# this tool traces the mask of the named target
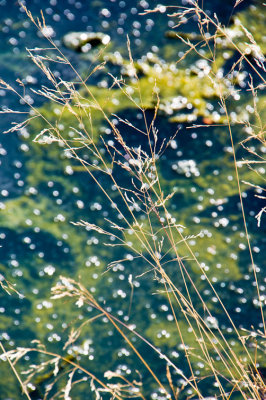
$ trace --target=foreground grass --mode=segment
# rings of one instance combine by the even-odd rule
[[[188,46],[182,60],[195,52],[201,59],[196,71],[192,68],[188,79],[186,70],[179,71],[174,63],[166,65],[156,58],[142,63],[134,63],[128,39],[129,60],[121,62],[124,72],[123,80],[112,76],[112,90],[94,88],[76,71],[50,37],[46,37],[55,52],[54,59],[75,71],[78,83],[59,81],[48,66],[49,58],[29,50],[33,60],[44,73],[52,86],[39,92],[51,101],[50,106],[37,109],[31,106],[30,119],[12,128],[24,132],[29,123],[35,134],[34,145],[41,159],[49,151],[55,155],[55,165],[68,171],[80,173],[86,172],[97,187],[99,198],[104,198],[113,212],[102,225],[101,219],[76,221],[67,230],[93,232],[107,242],[108,265],[101,272],[111,271],[124,261],[133,260],[138,264],[126,274],[131,293],[126,318],[117,318],[98,298],[98,294],[86,286],[86,274],[80,280],[62,276],[52,289],[52,299],[60,302],[58,307],[63,308],[62,298],[68,298],[78,313],[89,307],[94,315],[71,330],[61,354],[50,351],[39,343],[34,347],[20,348],[6,352],[3,347],[4,356],[11,366],[28,398],[35,396],[41,381],[45,383],[45,398],[63,397],[68,400],[72,389],[89,387],[95,398],[150,398],[146,388],[152,387],[152,398],[177,398],[183,386],[190,389],[186,394],[202,399],[208,393],[216,397],[229,398],[234,394],[244,399],[262,399],[265,393],[265,385],[257,361],[264,355],[265,324],[259,284],[243,204],[240,177],[248,184],[256,186],[262,196],[259,184],[264,179],[256,166],[257,160],[264,161],[259,151],[265,143],[261,111],[263,99],[257,95],[264,84],[261,49],[247,28],[239,24],[244,40],[250,40],[244,47],[231,38],[230,31],[209,16],[196,3],[188,8],[168,9],[179,22],[193,15],[197,15],[199,34],[196,43],[177,35]],[[177,131],[170,135],[156,128],[163,112],[173,122],[195,122],[193,129],[211,128],[217,124],[223,127],[222,144],[231,142],[230,155],[224,157],[224,165],[233,161],[234,173],[232,188],[224,184],[225,177],[221,176],[216,202],[222,205],[228,196],[237,195],[252,269],[254,276],[261,319],[261,330],[243,333],[235,323],[215,285],[217,274],[209,270],[208,264],[214,260],[218,266],[226,256],[231,245],[222,242],[221,226],[227,221],[218,222],[217,230],[203,223],[203,235],[209,237],[201,250],[202,231],[195,224],[185,230],[182,209],[174,212],[171,205],[184,188],[178,188],[167,185],[170,175],[166,175],[163,166],[163,156],[176,146]],[[88,326],[93,328],[102,317],[123,339],[148,378],[142,382],[134,371],[128,378],[122,371],[106,371],[104,378],[88,370],[79,345],[75,350],[75,343],[86,337]],[[130,318],[132,303],[137,286],[133,276],[152,277],[151,291],[165,299],[171,318],[165,318],[164,327],[159,333],[164,340],[159,342],[155,324],[144,332],[138,330]],[[228,99],[237,98],[239,87],[248,80],[245,74],[241,77],[240,63],[250,66],[248,93],[253,100],[254,113],[248,120],[245,112],[234,112]],[[196,185],[209,187],[211,178],[199,175],[195,165],[178,163],[174,168],[186,176],[192,176]],[[15,365],[29,353],[39,353],[41,362],[32,364],[23,383]],[[237,60],[225,76],[221,69],[221,60],[224,46],[237,53]],[[212,304],[203,293],[202,280],[219,307],[219,314],[230,326],[230,334],[226,334],[220,326]],[[53,168],[33,162],[31,168],[37,170],[30,183],[35,186],[48,173],[53,174]],[[127,119],[116,115],[131,108],[143,118],[141,128]],[[17,202],[7,206],[14,218],[10,220],[10,227],[27,220],[27,215],[16,216]],[[237,279],[242,275],[233,256],[228,267],[228,279]],[[180,368],[169,349],[175,348],[177,344],[183,352],[185,367]],[[61,230],[57,224],[40,227],[60,238]],[[82,249],[82,233],[71,243],[74,233],[69,238],[68,245]],[[29,17],[39,30],[44,32],[45,21],[34,20],[28,10]],[[243,149],[252,156],[252,160],[239,160],[237,154],[243,155]],[[155,364],[141,350],[142,346],[146,350],[154,352]],[[236,125],[243,128],[236,144],[234,134]],[[68,156],[61,161],[57,157],[59,148]],[[192,107],[184,107],[183,100],[188,96]],[[260,225],[264,210],[258,210],[257,218]],[[97,64],[92,74],[103,68],[104,64]],[[203,364],[203,374],[197,375],[198,366]],[[41,211],[48,208],[44,201],[39,204]],[[4,88],[14,92],[12,87],[2,81]],[[247,144],[258,140],[255,150]],[[68,215],[63,220],[58,210],[57,219],[64,223]],[[126,260],[114,257],[126,253]],[[33,200],[32,209],[41,200]],[[213,113],[207,110],[211,101]],[[51,210],[50,223],[55,218]],[[105,62],[113,59],[107,54]],[[210,201],[204,199],[202,208]],[[147,10],[149,14],[161,10]],[[176,386],[176,374],[180,384]],[[212,242],[212,233],[217,242]],[[201,278],[195,278],[195,271]]]

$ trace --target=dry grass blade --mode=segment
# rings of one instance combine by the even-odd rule
[[[106,102],[87,83],[88,79],[98,71],[104,71],[106,62],[99,62],[84,79],[67,59],[50,37],[46,36],[52,50],[58,53],[57,58],[36,53],[41,49],[29,49],[28,53],[34,63],[44,74],[53,88],[43,87],[34,93],[58,106],[57,121],[50,121],[28,101],[32,115],[23,122],[14,124],[6,133],[24,130],[37,117],[46,127],[35,134],[34,142],[43,145],[58,145],[73,163],[70,171],[86,171],[107,203],[117,214],[113,222],[112,217],[103,219],[103,227],[83,219],[70,224],[107,237],[111,255],[104,274],[124,262],[140,262],[144,267],[136,277],[151,276],[154,283],[153,295],[162,297],[167,304],[168,315],[166,320],[180,344],[187,374],[183,372],[168,353],[163,351],[135,329],[135,325],[127,324],[119,319],[82,284],[74,279],[62,277],[52,289],[52,300],[68,299],[85,314],[85,306],[98,313],[71,330],[62,350],[68,349],[81,338],[86,325],[103,317],[135,355],[165,398],[171,399],[170,391],[176,400],[180,394],[171,372],[179,375],[190,389],[190,393],[200,399],[204,398],[201,380],[212,378],[216,397],[227,400],[236,392],[245,400],[249,399],[260,400],[265,386],[257,367],[257,348],[254,356],[222,298],[215,282],[192,245],[200,246],[201,233],[185,234],[182,222],[182,207],[177,218],[173,217],[171,205],[181,188],[170,188],[159,169],[161,159],[169,148],[176,149],[175,138],[179,130],[170,137],[157,129],[156,122],[163,109],[155,77],[151,90],[152,110],[150,120],[143,99],[143,90],[131,49],[130,40],[127,35],[128,60],[126,64],[127,79],[119,79],[107,72],[113,79],[112,87],[103,92],[111,95],[114,85],[121,96],[112,99],[115,106],[123,99],[134,108],[143,121],[141,127],[116,113],[105,109]],[[261,145],[265,145],[265,129],[257,103],[259,85],[254,89],[251,77],[249,89],[253,99],[255,122],[234,119],[227,106],[231,95],[237,95],[239,90],[234,83],[234,73],[246,62],[264,85],[265,80],[261,73],[263,55],[256,47],[254,36],[245,27],[241,26],[252,47],[254,64],[247,56],[216,18],[207,14],[196,1],[191,1],[188,7],[181,7],[170,16],[179,20],[178,26],[193,15],[197,20],[199,32],[197,44],[177,33],[177,37],[186,48],[178,62],[182,62],[192,54],[200,58],[208,73],[198,72],[201,82],[207,78],[213,91],[204,101],[219,95],[217,102],[224,115],[223,125],[227,130],[231,146],[232,163],[235,173],[234,182],[239,198],[243,223],[259,304],[263,329],[262,339],[266,333],[261,292],[242,196],[239,167],[255,168],[266,161],[250,144],[255,140]],[[64,374],[64,388],[54,396],[70,400],[72,387],[82,381],[75,378],[80,372],[90,380],[90,389],[97,400],[108,394],[112,399],[145,398],[141,392],[142,384],[115,372],[107,371],[104,376],[107,380],[117,378],[116,383],[105,382],[86,369],[83,364],[41,348],[20,348],[6,352],[1,343],[2,350],[28,399],[27,388],[16,371],[15,364],[31,351],[50,357],[28,371],[28,380],[50,366],[55,380],[48,388],[45,395],[47,399],[61,377],[59,371],[61,361],[70,367]],[[240,55],[225,78],[219,66],[217,52],[219,41],[224,40]],[[246,129],[247,137],[241,142],[243,151],[247,151],[250,159],[255,156],[255,160],[238,160],[233,127],[234,122]],[[63,63],[75,73],[77,82],[67,82],[56,76],[48,65],[55,62]],[[155,353],[166,372],[163,377],[132,339],[132,335]],[[227,332],[220,326],[213,312],[213,305],[206,300],[202,287],[206,288],[208,295],[213,297],[219,307],[219,312],[230,328]],[[126,318],[131,320],[136,286],[133,277],[135,270],[129,270],[128,281],[130,292]],[[36,20],[22,3],[23,8],[37,29],[45,35],[46,22],[42,13]],[[60,125],[61,120],[66,112],[71,116],[72,137],[68,137]],[[99,119],[104,121],[113,140],[95,131],[94,118],[96,127]],[[25,98],[25,89],[21,81],[20,93],[1,80],[0,86],[16,94],[22,102]],[[139,139],[137,145],[130,144],[130,138],[121,126],[134,131]],[[264,199],[262,186],[243,180],[242,182],[257,190],[259,199]],[[204,117],[206,124],[193,125],[192,129],[215,125],[208,112]],[[159,69],[161,76],[170,73],[157,58],[153,70]],[[153,10],[145,10],[145,15],[155,12],[164,13],[169,8],[160,4]],[[228,202],[226,198],[214,198],[211,204],[219,207]],[[129,253],[119,253],[118,260],[113,258],[111,252],[115,247]],[[229,331],[241,349],[240,356],[231,343]],[[206,370],[202,377],[198,377],[198,363],[205,365]],[[256,216],[259,227],[266,206]],[[200,275],[205,287],[195,279],[194,268]],[[209,254],[216,255],[216,248],[215,243],[208,248]],[[193,345],[187,345],[186,332],[191,334]],[[244,0],[235,0],[235,9]],[[181,175],[182,168],[178,165],[175,170]],[[186,82],[187,71],[182,79]],[[190,107],[197,109],[196,103]],[[8,109],[3,111],[17,113]]]
[[[21,351],[18,350],[19,354],[16,357],[14,363],[12,358],[14,358],[9,354],[11,353],[6,352],[2,342],[0,342],[0,347],[3,353],[1,356],[2,360],[4,356],[4,358],[6,358],[10,366],[20,385],[23,393],[28,398],[26,399],[31,400],[31,398],[28,391],[26,386],[22,381],[15,367],[15,362],[27,353],[27,349],[25,350],[21,349]]]
[[[234,8],[235,8],[245,0],[236,0],[235,5],[234,3]]]

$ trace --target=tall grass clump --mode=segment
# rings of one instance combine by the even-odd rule
[[[68,222],[81,229],[93,233],[106,245],[108,261],[102,279],[125,263],[129,290],[127,315],[122,318],[113,313],[110,305],[91,289],[84,280],[62,275],[52,290],[52,299],[60,303],[60,307],[78,307],[84,319],[70,331],[69,336],[60,352],[51,351],[48,344],[38,342],[6,352],[2,344],[3,358],[8,362],[20,383],[24,394],[29,399],[39,398],[38,384],[44,384],[44,399],[65,398],[125,399],[134,398],[144,399],[213,398],[266,399],[264,368],[266,330],[262,296],[243,201],[243,187],[254,187],[257,198],[264,199],[263,174],[265,135],[260,93],[265,87],[264,55],[249,28],[239,20],[235,21],[234,30],[222,25],[216,16],[211,16],[200,7],[200,2],[190,1],[187,7],[160,6],[143,14],[165,12],[177,23],[167,35],[172,38],[172,49],[176,43],[182,43],[183,53],[172,63],[165,63],[154,55],[149,55],[143,63],[134,61],[131,51],[130,38],[127,38],[128,60],[109,54],[107,48],[98,53],[87,77],[79,73],[48,34],[43,16],[36,20],[26,8],[27,16],[50,44],[45,49],[28,49],[29,56],[47,77],[47,84],[34,94],[44,97],[58,112],[49,114],[43,107],[37,108],[30,104],[29,116],[24,122],[13,125],[9,132],[25,132],[28,128],[34,136],[33,141],[48,150],[57,145],[69,161],[69,180],[74,171],[86,171],[84,178],[97,185],[99,196],[113,212],[100,224],[84,219]],[[236,189],[248,253],[257,293],[257,306],[260,312],[260,329],[241,330],[231,314],[216,283],[215,275],[208,269],[209,251],[216,260],[227,256],[227,246],[223,247],[221,256],[216,253],[215,237],[205,254],[200,251],[203,238],[209,234],[201,225],[184,226],[182,210],[178,203],[180,187],[170,187],[164,174],[162,158],[167,156],[169,149],[175,148],[182,120],[186,127],[200,133],[217,125],[226,132],[235,173],[231,184]],[[88,339],[85,332],[88,325],[93,326],[102,318],[106,324],[102,329],[112,330],[122,338],[136,365],[135,371],[124,373],[122,368],[100,374],[92,363],[88,368],[88,353],[82,353],[75,344]],[[142,279],[149,279],[150,297],[159,296],[165,301],[168,317],[162,310],[158,312],[166,328],[158,332],[164,343],[161,347],[134,324],[134,297]],[[185,113],[181,98],[176,97],[176,84],[181,92],[190,83],[189,90],[204,90],[204,100],[191,94],[191,112]],[[53,71],[58,62],[75,73],[75,78],[69,82],[56,77]],[[159,130],[156,124],[162,113],[177,123],[176,133],[169,135],[162,123]],[[253,110],[250,116],[242,109],[236,112],[233,108],[242,90]],[[176,165],[175,169],[189,176],[197,173],[195,165],[188,161]],[[100,73],[110,82],[109,89],[90,85],[90,79]],[[25,101],[25,87],[21,81],[21,92],[2,80],[0,85]],[[182,24],[189,19],[194,19],[197,34],[182,33]],[[107,64],[118,65],[124,73],[116,77],[105,68]],[[143,123],[135,124],[136,116],[120,117],[121,103],[124,110],[132,110]],[[225,72],[223,65],[226,51],[235,60]],[[189,71],[179,72],[185,60],[197,61]],[[256,210],[258,229],[262,228],[264,208]],[[226,195],[221,177],[221,193],[215,204],[224,204]],[[175,356],[174,347],[182,352],[182,364]],[[215,299],[217,313],[209,298]],[[172,98],[166,95],[168,83]],[[121,303],[126,296],[121,288]],[[92,316],[87,317],[87,309],[92,310]],[[172,206],[174,201],[176,208],[174,216]],[[25,360],[26,355],[30,356],[28,365]],[[207,102],[213,103],[208,111]],[[140,304],[137,312],[143,312]]]

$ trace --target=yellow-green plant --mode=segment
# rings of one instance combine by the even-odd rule
[[[176,18],[178,27],[185,19],[196,16],[199,30],[196,40],[173,31],[172,36],[182,41],[188,48],[178,63],[195,52],[202,61],[201,74],[188,78],[185,72],[175,69],[174,63],[165,65],[158,59],[150,60],[143,64],[134,62],[128,41],[129,60],[121,62],[125,72],[122,79],[112,76],[113,81],[111,89],[96,88],[88,84],[89,76],[106,67],[104,62],[112,60],[111,55],[107,53],[85,78],[75,69],[50,37],[46,36],[54,52],[52,56],[39,55],[39,50],[29,50],[30,57],[46,76],[52,86],[44,88],[38,92],[51,102],[51,111],[31,106],[30,116],[24,123],[14,126],[11,131],[18,131],[30,124],[36,132],[34,140],[41,146],[59,146],[73,162],[71,171],[85,171],[96,184],[116,214],[114,219],[106,219],[104,227],[83,219],[72,224],[97,234],[104,240],[112,238],[108,243],[110,256],[107,272],[121,261],[112,259],[112,250],[118,248],[127,249],[130,259],[145,266],[140,276],[149,274],[155,282],[154,292],[166,299],[172,317],[165,321],[166,331],[165,343],[167,348],[169,330],[184,352],[186,361],[186,374],[167,352],[161,350],[145,332],[141,332],[131,323],[118,318],[98,301],[86,283],[63,276],[52,289],[52,299],[68,298],[85,312],[85,306],[94,309],[96,314],[71,331],[63,349],[68,349],[81,337],[86,326],[99,318],[105,318],[122,338],[151,376],[162,399],[178,399],[182,384],[178,388],[173,378],[173,373],[182,378],[183,385],[191,388],[191,396],[204,398],[204,380],[214,382],[213,396],[228,400],[235,392],[243,399],[262,399],[265,394],[265,383],[257,365],[265,353],[265,324],[262,299],[244,209],[239,168],[251,167],[244,173],[245,182],[262,190],[254,177],[261,174],[255,165],[266,162],[257,149],[249,148],[247,143],[254,139],[265,146],[264,125],[261,114],[262,100],[256,101],[259,92],[265,84],[262,61],[264,57],[253,35],[240,21],[237,25],[245,44],[215,18],[211,18],[194,0],[189,7],[167,8],[161,6],[145,13],[168,11],[172,18]],[[255,332],[243,332],[238,328],[215,287],[213,277],[204,263],[204,254],[197,254],[201,246],[202,232],[197,228],[184,227],[182,209],[174,215],[169,206],[179,188],[170,188],[164,177],[160,163],[162,154],[167,154],[168,148],[175,145],[175,134],[171,137],[156,128],[157,115],[173,110],[177,93],[182,93],[185,85],[203,92],[201,99],[191,95],[191,103],[194,109],[189,116],[170,115],[172,121],[183,122],[204,121],[193,126],[194,130],[222,123],[230,140],[235,173],[233,194],[238,193],[248,250],[255,279],[263,329]],[[56,354],[38,343],[36,347],[20,348],[9,351],[2,350],[20,382],[26,396],[30,399],[32,386],[37,376],[48,369],[55,380],[46,387],[45,399],[60,396],[69,399],[72,386],[88,384],[94,398],[149,398],[144,382],[126,378],[122,373],[107,371],[103,380],[89,370],[79,356]],[[255,88],[250,77],[250,89],[254,111],[253,117],[247,121],[245,112],[234,115],[229,109],[228,99],[237,95],[236,85],[243,79],[239,67],[246,62],[260,82]],[[227,336],[218,323],[210,303],[206,301],[201,291],[200,282],[194,280],[192,271],[199,271],[219,306],[219,310],[230,326],[232,334]],[[32,351],[46,357],[38,364],[31,365],[24,383],[15,368],[16,362]],[[241,140],[242,145],[254,156],[254,160],[237,160],[233,129],[235,125],[241,126],[247,136]],[[72,69],[77,77],[74,83],[57,79],[48,63],[52,60]],[[159,376],[135,343],[137,337],[154,353],[165,372],[164,376]],[[120,117],[118,112],[130,107],[142,115],[143,128],[135,127],[131,121]],[[239,55],[231,70],[224,76],[221,69],[224,48]],[[117,121],[139,135],[139,145],[130,144],[131,139],[117,126]],[[218,259],[226,254],[227,246],[216,249],[212,243],[208,248],[210,254]],[[214,98],[221,110],[221,115],[208,112],[207,101]],[[30,19],[45,36],[45,20],[36,20],[25,7]],[[131,269],[128,280],[131,290],[128,318],[130,314],[135,289]],[[201,362],[205,367],[200,377],[195,372],[195,364]],[[2,87],[24,97],[8,84],[1,82]],[[61,378],[64,383],[56,393],[52,392]],[[100,131],[103,123],[111,138]],[[71,127],[72,137],[67,136],[66,125]],[[257,216],[260,225],[264,209]],[[147,118],[147,110],[152,110],[152,117]],[[231,345],[232,336],[237,344],[235,348]],[[79,370],[83,374],[81,380],[77,375]],[[140,209],[145,218],[139,219]],[[139,71],[145,76],[139,78]],[[205,179],[201,176],[197,183]]]

